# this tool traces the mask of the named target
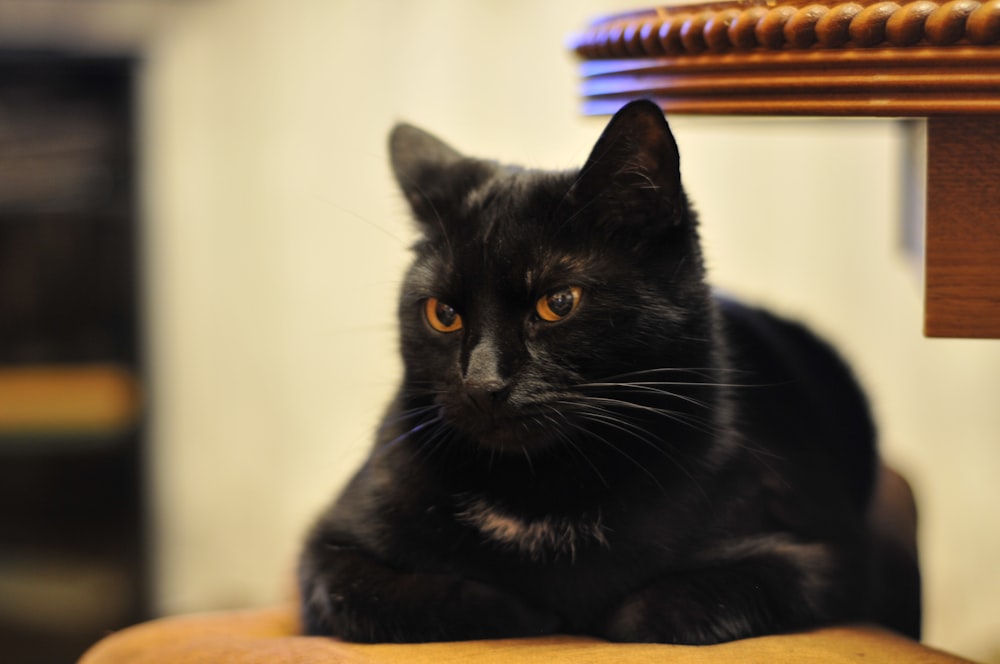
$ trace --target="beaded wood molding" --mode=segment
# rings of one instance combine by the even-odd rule
[[[903,4],[887,1],[835,2],[758,2],[744,1],[662,7],[599,19],[571,39],[572,48],[582,60],[584,111],[590,113],[610,113],[628,99],[643,96],[658,100],[666,110],[678,112],[758,114],[893,115],[1000,114],[1000,0],[915,1]]]

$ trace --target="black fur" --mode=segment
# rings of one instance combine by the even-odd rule
[[[531,172],[465,157],[421,130],[399,125],[390,137],[394,171],[423,231],[398,305],[405,376],[379,430],[372,455],[309,534],[299,569],[305,631],[359,641],[427,641],[563,633],[591,634],[613,640],[704,644],[843,621],[878,620],[916,636],[920,608],[902,623],[880,609],[872,533],[866,520],[876,472],[875,433],[866,401],[848,370],[829,347],[801,326],[712,294],[706,283],[695,219],[682,190],[677,147],[660,110],[649,102],[635,102],[615,115],[580,172]],[[579,306],[561,321],[547,322],[535,310],[539,298],[570,287],[579,288]],[[429,325],[424,306],[432,297],[461,315],[462,330],[438,333]]]

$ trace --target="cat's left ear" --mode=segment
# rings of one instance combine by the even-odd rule
[[[405,188],[413,181],[419,178],[422,170],[434,166],[441,167],[463,160],[463,155],[440,139],[422,129],[406,123],[400,123],[393,127],[389,137],[389,150],[393,171],[401,187]]]
[[[687,206],[681,185],[678,148],[662,111],[656,104],[647,100],[630,102],[615,114],[598,140],[581,172],[574,188],[582,203],[599,202],[623,222],[673,226],[682,225],[687,218]]]
[[[412,125],[402,123],[396,125],[390,133],[389,142],[390,161],[396,180],[419,221],[423,222],[427,231],[440,229],[441,218],[448,206],[463,199],[465,194],[489,175],[492,170],[487,163],[466,157],[437,137]]]

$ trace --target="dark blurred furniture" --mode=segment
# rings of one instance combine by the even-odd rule
[[[0,660],[22,664],[73,662],[97,637],[147,616],[143,475],[142,374],[139,346],[133,119],[133,70],[129,60],[0,51],[0,534]]]
[[[599,19],[575,37],[573,47],[582,60],[584,111],[591,114],[610,114],[630,98],[650,97],[670,113],[756,115],[926,117],[926,151],[925,334],[935,336],[1000,338],[1000,0],[973,0],[893,2],[822,0],[815,2],[726,2],[659,7]]]

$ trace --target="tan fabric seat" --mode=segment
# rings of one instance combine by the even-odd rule
[[[755,638],[713,646],[678,646],[654,644],[614,644],[594,639],[562,636],[539,638],[421,644],[355,644],[322,637],[300,636],[293,604],[271,608],[166,618],[135,626],[105,638],[86,653],[78,664],[340,664],[377,664],[395,662],[410,664],[488,663],[594,664],[668,662],[675,664],[731,662],[770,664],[822,662],[919,662],[928,664],[966,661],[926,647],[882,629],[869,626],[833,627],[806,633]]]
[[[158,619],[112,634],[92,647],[78,664],[313,664],[376,664],[394,662],[438,664],[480,662],[492,663],[589,664],[668,662],[675,664],[710,662],[739,662],[768,664],[822,662],[958,662],[967,661],[926,647],[890,631],[867,625],[834,627],[801,633],[762,637],[712,646],[682,646],[655,644],[615,644],[591,638],[557,636],[536,638],[421,644],[352,644],[329,638],[301,636],[295,603],[263,609],[214,613]],[[896,543],[906,555],[916,557],[916,511],[911,488],[902,476],[883,466],[871,515],[873,527]]]

